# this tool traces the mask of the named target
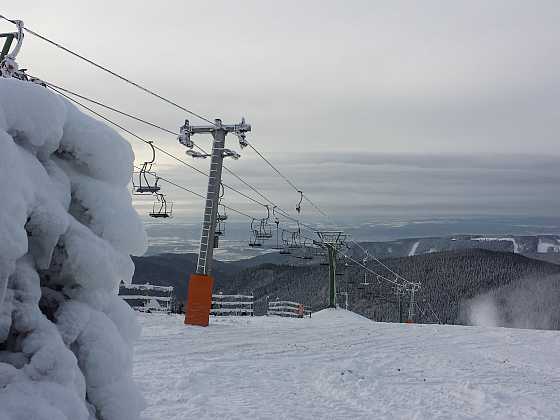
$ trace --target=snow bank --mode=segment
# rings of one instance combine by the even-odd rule
[[[138,418],[143,405],[142,399],[132,379],[132,344],[140,332],[131,309],[116,295],[120,281],[130,282],[134,269],[130,255],[144,253],[146,240],[142,225],[131,205],[131,199],[127,189],[134,157],[130,145],[110,128],[82,113],[67,101],[36,84],[0,77],[0,419],[59,419],[78,420],[82,419],[125,420]]]

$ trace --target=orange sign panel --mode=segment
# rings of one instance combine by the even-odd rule
[[[192,274],[190,277],[188,289],[188,297],[184,324],[191,325],[208,326],[209,322],[209,315],[211,307],[213,283],[213,279],[211,276]]]

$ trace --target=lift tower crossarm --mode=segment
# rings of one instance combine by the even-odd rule
[[[228,149],[225,149],[225,141],[227,133],[233,133],[238,136],[241,144],[241,139],[245,137],[245,133],[251,131],[251,126],[242,119],[241,123],[237,124],[223,124],[220,119],[215,119],[214,124],[210,125],[205,125],[191,126],[187,119],[180,131],[179,141],[190,149],[195,146],[190,137],[195,134],[211,134],[213,137],[213,142],[205,208],[203,216],[203,223],[201,235],[200,246],[196,273],[202,275],[209,275],[211,271],[217,218],[218,204],[220,196],[220,190],[223,162],[224,157],[228,157],[239,158],[238,154]]]

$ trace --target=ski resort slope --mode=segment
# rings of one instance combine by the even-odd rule
[[[310,319],[289,319],[273,317],[234,317],[212,320],[208,328],[183,326],[181,317],[168,315],[140,314],[143,334],[136,348],[134,375],[147,400],[148,405],[142,419],[416,419],[559,419],[560,412],[560,332],[516,329],[376,323],[345,310],[326,310],[317,313]]]

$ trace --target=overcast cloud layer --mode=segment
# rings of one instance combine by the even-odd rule
[[[560,8],[557,1],[355,1],[348,2],[316,1],[164,2],[130,1],[63,1],[6,3],[0,13],[25,20],[28,26],[146,85],[210,118],[219,117],[230,123],[244,115],[255,128],[249,139],[299,183],[307,193],[336,217],[365,219],[376,214],[507,214],[554,215],[560,203],[557,197],[560,118],[560,46]],[[137,114],[175,130],[187,116],[27,35],[19,62],[36,75]],[[248,150],[242,159],[228,164],[248,178],[286,208],[293,209],[297,198]],[[203,179],[186,168],[179,168],[163,157],[158,161],[161,173],[204,193]],[[173,137],[115,116],[118,121],[176,153],[183,153]],[[170,189],[178,211],[199,217],[202,204],[185,193]],[[147,156],[147,148],[131,139],[140,161]],[[257,211],[229,193],[226,199],[250,211]],[[210,139],[202,137],[195,140],[208,148]],[[194,164],[205,169],[208,161]],[[0,31],[11,29],[5,22]]]

